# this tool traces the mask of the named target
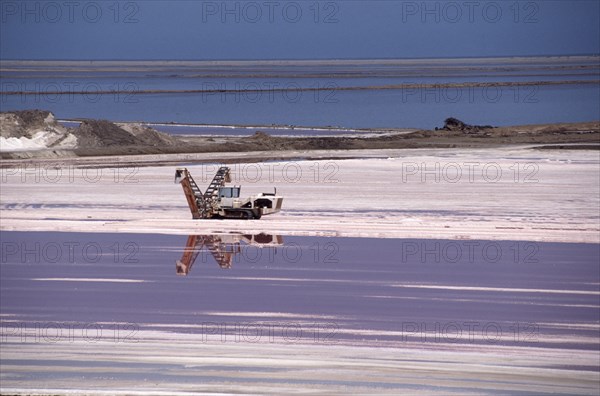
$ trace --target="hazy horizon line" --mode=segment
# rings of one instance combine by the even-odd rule
[[[581,53],[577,54],[558,54],[536,55],[506,55],[484,56],[466,56],[444,57],[398,57],[342,58],[257,58],[250,59],[248,58],[241,58],[237,59],[229,58],[202,59],[184,58],[180,59],[172,58],[132,58],[128,59],[118,58],[110,59],[106,58],[100,59],[78,58],[48,58],[44,59],[26,58],[20,58],[0,59],[0,62],[287,62],[304,61],[308,62],[321,61],[334,62],[357,61],[391,61],[414,60],[444,60],[467,59],[500,59],[523,58],[563,58],[586,57],[600,57],[600,53]]]

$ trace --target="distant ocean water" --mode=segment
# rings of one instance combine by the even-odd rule
[[[597,58],[540,58],[536,60],[493,60],[368,62],[320,64],[209,64],[113,63],[109,65],[81,63],[58,64],[18,63],[3,62],[0,68],[0,104],[3,111],[39,108],[50,110],[60,119],[97,118],[119,121],[164,122],[224,125],[264,125],[333,126],[347,128],[432,128],[443,125],[443,119],[452,116],[470,123],[499,125],[591,121],[600,119],[600,67]]]

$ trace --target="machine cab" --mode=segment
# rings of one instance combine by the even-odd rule
[[[241,187],[239,186],[232,187],[220,187],[218,191],[218,195],[220,202],[223,207],[234,207],[234,201],[240,200],[239,199]]]

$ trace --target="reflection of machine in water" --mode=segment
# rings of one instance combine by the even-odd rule
[[[181,259],[176,262],[176,273],[179,275],[187,275],[191,269],[199,254],[204,249],[210,253],[221,268],[231,268],[232,262],[235,255],[242,252],[242,241],[246,245],[250,245],[260,247],[279,246],[283,244],[283,240],[282,236],[278,235],[256,234],[258,235],[244,235],[238,234],[236,235],[189,235],[186,246]]]

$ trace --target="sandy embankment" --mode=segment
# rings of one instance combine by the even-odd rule
[[[0,194],[2,211],[1,230],[121,232],[180,234],[201,234],[229,232],[399,238],[430,238],[549,241],[598,243],[600,234],[598,211],[599,202],[598,153],[592,150],[535,150],[524,148],[497,148],[493,149],[437,149],[364,151],[365,155],[377,158],[232,164],[234,183],[242,185],[242,195],[277,189],[285,198],[283,212],[256,221],[218,220],[192,220],[180,186],[173,184],[174,164],[166,166],[126,167],[114,163],[107,167],[79,168],[75,159],[67,165],[50,161],[19,167],[2,169],[2,190]],[[217,168],[215,164],[187,165],[200,186],[206,186]],[[232,155],[241,161],[253,153]],[[181,157],[169,156],[174,163]]]
[[[157,131],[142,123],[115,123],[103,120],[82,120],[76,128],[66,128],[48,111],[28,110],[0,114],[0,167],[18,166],[22,164],[19,160],[31,160],[84,157],[177,154],[219,153],[221,159],[231,158],[231,153],[254,153],[254,160],[277,160],[283,158],[314,158],[319,150],[345,150],[347,158],[362,157],[358,150],[408,149],[421,148],[474,148],[522,145],[540,146],[559,145],[589,149],[600,147],[600,121],[589,122],[501,127],[470,125],[453,118],[446,119],[444,127],[436,130],[411,130],[396,128],[382,130],[368,129],[346,133],[331,127],[330,131],[343,134],[336,136],[271,136],[257,128],[253,136],[191,136],[171,135]],[[292,151],[299,151],[300,155],[290,156]],[[139,159],[129,157],[130,161],[136,163]],[[92,157],[91,162],[103,161]],[[206,161],[200,156],[194,160]]]

